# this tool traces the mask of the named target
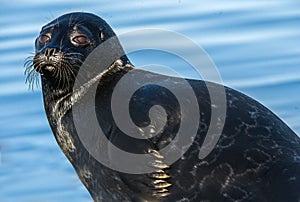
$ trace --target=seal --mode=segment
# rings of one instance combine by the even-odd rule
[[[186,90],[178,78],[161,75],[137,69],[132,65],[125,54],[118,58],[114,58],[112,63],[96,77],[91,77],[89,71],[84,71],[83,63],[95,48],[116,35],[110,26],[101,18],[93,14],[77,12],[66,14],[54,20],[43,27],[35,43],[36,51],[34,57],[27,61],[25,73],[29,83],[34,84],[39,74],[41,79],[44,106],[51,129],[60,147],[75,169],[80,179],[91,195],[94,201],[234,201],[244,202],[249,201],[300,201],[300,139],[288,126],[266,107],[249,97],[225,86],[227,111],[224,127],[220,139],[210,154],[203,159],[199,158],[199,151],[206,136],[211,119],[211,102],[208,89],[220,86],[219,84],[197,80],[185,79],[195,92],[201,114],[196,136],[188,150],[174,163],[169,165],[160,151],[173,140],[181,123],[179,118],[191,116],[181,111],[175,96],[168,89],[152,84],[146,85],[136,91],[130,101],[130,116],[135,124],[142,127],[150,124],[149,111],[153,105],[159,105],[164,108],[167,118],[164,126],[157,136],[149,138],[131,138],[118,128],[111,109],[113,92],[119,81],[126,75],[138,75],[151,80],[170,84],[183,92]],[[120,149],[133,153],[152,155],[154,160],[148,164],[155,168],[153,172],[144,174],[130,174],[111,169],[96,160],[84,146],[76,130],[74,106],[82,106],[87,112],[78,116],[82,125],[86,125],[86,135],[93,135],[89,129],[90,111],[94,110],[97,116],[97,120],[108,140]],[[113,45],[105,46],[109,53],[124,52],[117,39]],[[84,85],[78,90],[73,88],[77,77],[86,77],[88,85]],[[97,88],[94,102],[90,102],[90,97],[86,95],[91,87]],[[102,152],[105,145],[98,145],[95,152]],[[101,65],[106,63],[102,60],[97,62]]]

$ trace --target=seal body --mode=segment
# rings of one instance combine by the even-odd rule
[[[225,124],[220,138],[211,153],[203,159],[198,156],[211,122],[212,113],[211,109],[212,105],[208,89],[218,88],[220,84],[195,80],[185,79],[195,93],[200,113],[200,120],[195,138],[190,146],[180,159],[170,165],[166,162],[164,157],[159,151],[167,146],[174,138],[179,129],[182,117],[194,118],[182,112],[176,97],[165,88],[150,84],[142,87],[134,93],[129,103],[129,109],[131,118],[136,125],[142,127],[150,124],[149,111],[155,104],[163,107],[167,116],[164,127],[155,137],[138,139],[130,137],[120,129],[116,123],[111,109],[113,92],[120,80],[126,75],[134,79],[136,75],[143,76],[154,81],[158,81],[162,84],[167,83],[182,92],[186,90],[180,79],[135,69],[126,56],[118,58],[96,77],[92,77],[80,90],[73,89],[76,77],[80,76],[79,71],[86,57],[99,45],[115,35],[107,23],[95,15],[84,13],[72,13],[64,15],[44,26],[36,42],[36,54],[33,61],[33,71],[26,70],[30,77],[36,72],[41,74],[44,103],[45,109],[50,126],[59,145],[75,169],[79,177],[90,193],[94,201],[228,201],[293,201],[298,202],[300,198],[300,141],[298,136],[282,121],[278,117],[265,107],[251,98],[230,88],[225,87],[227,113],[225,118]],[[94,110],[96,114],[98,123],[111,143],[121,149],[130,153],[149,154],[153,156],[154,161],[148,163],[155,168],[154,172],[143,174],[130,174],[114,170],[97,161],[85,147],[82,142],[76,129],[75,117],[83,124],[87,136],[96,133],[89,128],[90,115]],[[74,113],[75,106],[84,106],[85,111],[79,114]],[[88,95],[92,88],[97,89],[92,103]],[[121,46],[111,46],[110,52],[118,51],[122,52]],[[106,145],[100,145],[94,150],[101,152]],[[83,71],[84,76],[89,77],[89,72]],[[123,86],[131,86],[130,81]],[[221,106],[212,106],[216,108]]]

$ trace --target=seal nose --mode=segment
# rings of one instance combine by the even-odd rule
[[[56,49],[54,48],[47,48],[45,51],[45,56],[49,56],[53,55],[56,51]]]

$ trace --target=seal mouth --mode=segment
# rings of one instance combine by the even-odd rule
[[[55,69],[55,66],[51,64],[46,64],[38,68],[35,68],[36,71],[42,75],[48,75],[54,73]]]

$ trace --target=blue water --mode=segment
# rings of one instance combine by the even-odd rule
[[[96,13],[106,19],[118,35],[135,29],[152,28],[157,28],[175,31],[185,35],[204,49],[214,61],[220,73],[225,84],[249,95],[262,103],[273,111],[289,125],[298,135],[300,132],[300,1],[226,1],[172,0],[132,1],[126,0],[86,1],[64,0],[22,1],[11,0],[1,2],[0,13],[0,129],[0,202],[7,202],[22,201],[26,202],[45,201],[53,202],[66,201],[82,202],[91,200],[90,196],[78,179],[73,169],[58,147],[50,130],[44,113],[40,88],[31,92],[24,83],[23,66],[25,58],[33,54],[33,43],[42,25],[64,13],[74,11],[84,11]],[[133,63],[143,60],[143,54],[138,57],[133,55],[131,59]],[[187,70],[186,74],[193,77]]]

